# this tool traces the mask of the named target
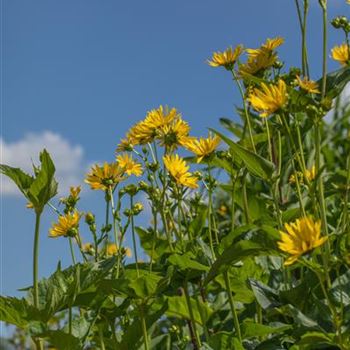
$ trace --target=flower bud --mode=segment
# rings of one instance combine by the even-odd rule
[[[93,225],[95,222],[95,217],[93,213],[89,212],[87,214],[86,212],[85,218],[85,222],[89,225]]]
[[[132,211],[133,215],[137,216],[135,215],[137,215],[144,209],[142,203],[138,202],[139,203],[135,203],[132,208]]]

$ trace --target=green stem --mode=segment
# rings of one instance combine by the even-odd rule
[[[323,55],[322,76],[322,100],[325,96],[326,90],[326,85],[327,65],[327,0],[319,0],[322,9],[323,27]]]
[[[34,237],[33,258],[33,286],[34,300],[34,304],[35,308],[39,309],[39,301],[38,280],[38,264],[39,248],[40,226],[41,211],[36,211],[35,230]],[[38,350],[43,350],[43,344],[41,339],[35,339],[34,341]]]
[[[36,212],[35,231],[34,239],[33,260],[33,278],[34,298],[34,304],[37,309],[39,306],[38,282],[38,264],[39,246],[40,228],[40,224],[41,212]]]
[[[134,216],[132,212],[131,214],[131,221],[132,237],[134,254],[135,258],[135,262],[136,266],[137,276],[139,276],[139,272],[138,259],[136,241],[135,229],[134,220]],[[132,211],[133,205],[133,197],[134,196],[130,195],[130,211]]]
[[[140,315],[142,328],[144,343],[145,350],[149,350],[149,342],[147,330],[146,319],[145,321],[143,306],[140,306]]]
[[[73,265],[76,265],[76,260],[73,246],[72,239],[73,238],[69,237],[69,243],[71,255],[72,259]]]
[[[252,130],[249,113],[248,112],[246,104],[246,100],[244,94],[243,89],[233,69],[231,71],[235,82],[236,82],[237,85],[241,96],[244,109],[246,122],[248,127],[248,131],[251,145],[254,152],[255,154],[256,152],[256,150],[253,137]]]
[[[242,187],[243,203],[245,218],[247,224],[250,224],[250,219],[248,202],[246,184],[246,180],[247,172],[246,169],[242,177],[242,183],[243,181]]]
[[[103,337],[103,332],[101,328],[99,328],[99,337],[101,350],[106,350]]]
[[[224,277],[226,289],[228,296],[230,306],[233,318],[234,324],[234,325],[239,342],[242,344],[242,338],[240,326],[238,317],[236,309],[234,305],[230,284],[228,273],[226,270],[224,273]]]
[[[187,283],[187,281],[185,281],[184,288],[185,296],[189,313],[195,338],[197,345],[200,349],[201,345],[201,343],[200,338],[198,334],[195,320],[193,310],[189,293]]]

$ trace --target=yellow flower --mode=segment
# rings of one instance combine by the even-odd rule
[[[123,140],[122,138],[116,149],[116,152],[123,152],[127,151],[128,152],[133,150],[133,146],[134,146],[131,139],[129,138],[124,138]]]
[[[114,243],[109,243],[106,247],[106,255],[108,256],[112,256],[117,255],[118,251],[118,248],[116,244]]]
[[[85,182],[90,185],[91,189],[96,190],[107,190],[111,187],[117,184],[124,179],[123,175],[124,173],[124,169],[120,167],[118,163],[110,163],[104,162],[103,166],[95,165],[91,168],[91,172],[86,176]]]
[[[299,87],[304,90],[310,93],[312,93],[319,94],[320,92],[318,88],[318,83],[312,80],[310,80],[306,77],[305,76],[302,80],[298,75],[297,78],[297,82]]]
[[[153,141],[157,135],[157,132],[160,128],[170,124],[174,120],[180,117],[180,115],[176,109],[163,108],[161,105],[158,109],[155,109],[148,112],[145,119],[134,125],[129,131],[126,138],[132,141],[133,145],[141,144],[140,145],[146,144]]]
[[[127,175],[131,176],[132,174],[136,176],[141,176],[143,171],[142,168],[141,164],[134,161],[131,155],[130,155],[126,153],[116,156],[116,160],[119,165],[127,174]]]
[[[190,127],[187,122],[184,121],[180,118],[178,118],[172,122],[172,123],[161,127],[157,133],[157,137],[160,141],[160,145],[169,147],[175,149],[179,145],[183,145],[188,138]]]
[[[239,69],[240,76],[250,75],[254,75],[274,65],[277,60],[277,54],[273,51],[284,42],[284,39],[280,37],[277,37],[272,39],[267,39],[265,43],[259,48],[255,49],[245,49],[248,54],[248,59],[246,63],[241,65]]]
[[[189,167],[184,160],[177,155],[167,155],[163,157],[164,164],[167,169],[171,175],[175,180],[177,184],[182,185],[186,187],[193,188],[199,188],[197,183],[198,179],[189,172],[188,173]]]
[[[60,215],[58,218],[58,222],[52,224],[52,228],[48,231],[50,232],[49,236],[54,238],[57,237],[61,236],[70,237],[74,237],[78,232],[79,222],[81,215],[76,209],[73,213],[69,213],[64,215]]]
[[[267,117],[281,108],[286,104],[288,96],[285,82],[283,80],[279,79],[277,84],[272,84],[268,85],[264,83],[261,84],[261,89],[255,88],[250,94],[248,98],[254,109],[259,112],[261,117]]]
[[[283,251],[291,255],[286,261],[284,265],[290,265],[294,263],[300,256],[307,252],[312,250],[317,247],[323,244],[327,239],[327,237],[321,237],[321,221],[314,222],[311,217],[304,217],[299,219],[292,223],[284,225],[286,232],[280,230],[281,239],[278,243],[278,247]]]
[[[305,172],[305,176],[309,182],[313,181],[316,177],[316,169],[314,164],[311,168],[312,169],[306,169]],[[299,182],[299,183],[303,183],[304,181],[303,182],[304,177],[302,172],[301,171],[297,171],[299,172],[296,172]],[[289,182],[292,183],[296,183],[296,181],[295,174],[292,174],[289,179]]]
[[[313,181],[316,177],[316,169],[314,164],[311,168],[312,169],[306,169],[305,174],[306,178],[310,181]]]
[[[350,49],[346,42],[344,43],[339,46],[335,46],[331,51],[331,57],[335,60],[339,62],[342,66],[350,65]]]
[[[74,200],[78,200],[79,195],[81,191],[81,186],[75,186],[77,187],[71,186],[70,189],[70,195]]]
[[[93,244],[91,243],[84,243],[82,246],[82,251],[85,253],[89,255],[93,255],[95,250]]]
[[[233,49],[230,47],[223,52],[214,52],[211,60],[207,60],[207,62],[210,66],[214,67],[218,67],[222,66],[226,68],[227,69],[232,69],[237,60],[242,53],[243,51],[243,45],[239,45]]]
[[[215,151],[219,144],[221,140],[218,136],[213,136],[215,137],[208,136],[208,138],[198,138],[200,139],[190,138],[184,145],[184,147],[193,153],[196,154],[197,158],[197,163],[201,162],[205,157],[209,156]]]

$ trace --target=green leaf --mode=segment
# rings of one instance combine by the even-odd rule
[[[245,165],[251,174],[268,181],[270,180],[273,174],[275,168],[274,164],[257,154],[241,146],[230,139],[221,133],[213,129],[209,129],[211,130],[221,137],[222,140],[227,143],[234,155],[240,159]]]
[[[186,253],[181,255],[179,254],[173,254],[169,256],[168,260],[169,264],[173,265],[178,271],[185,275],[188,280],[193,279],[191,278],[196,278],[202,274],[203,272],[207,272],[209,269],[209,267],[198,262],[192,257],[190,253]]]
[[[278,300],[278,292],[275,290],[266,285],[261,282],[254,279],[250,279],[249,282],[254,294],[256,299],[259,304],[264,310],[276,307],[280,305],[280,303]]]
[[[142,329],[139,322],[133,322],[126,330],[122,337],[122,341],[117,346],[118,350],[129,350],[132,343],[133,348],[137,349],[136,345],[140,340],[143,334]],[[145,318],[146,328],[149,329],[165,312],[167,308],[167,303],[160,304],[158,303],[154,303],[150,306],[144,307],[143,314],[144,312]]]
[[[19,168],[14,168],[6,165],[0,164],[0,172],[8,177],[13,181],[28,200],[29,200],[28,195],[27,193],[30,187],[34,180],[34,178],[24,172]]]
[[[64,331],[58,330],[50,330],[46,332],[39,335],[49,341],[51,345],[55,347],[59,350],[81,350],[82,348],[80,342],[80,340],[72,335],[62,332]]]
[[[230,266],[250,256],[268,255],[270,249],[259,244],[255,243],[251,241],[241,241],[237,243],[224,250],[224,252],[220,255],[212,266],[205,280],[205,284],[209,282],[219,274],[221,273]]]
[[[184,319],[190,320],[191,319],[186,300],[185,295],[180,296],[173,296],[160,298],[158,302],[162,303],[167,302],[168,308],[166,311],[166,315],[170,317],[176,317],[181,319],[186,318]],[[194,318],[195,322],[203,326],[203,324],[199,308],[200,308],[205,321],[209,319],[213,312],[211,308],[206,304],[201,301],[200,302],[190,297],[191,305],[193,310]]]
[[[140,239],[140,242],[142,247],[148,255],[150,257],[154,259],[152,260],[157,260],[163,255],[170,252],[169,244],[167,240],[159,236],[156,240],[154,233],[146,230],[141,227],[136,227],[135,229]]]
[[[326,97],[330,98],[334,98],[338,96],[342,91],[346,85],[350,80],[350,67],[345,67],[330,73],[327,75],[326,84]],[[318,82],[319,86],[321,86],[322,82],[322,78]]]
[[[197,237],[201,232],[201,231],[205,224],[207,217],[207,206],[203,205],[199,207],[199,208],[197,216],[191,221],[189,227],[189,231],[192,235],[193,237]]]
[[[8,297],[0,296],[0,320],[17,326],[22,329],[26,329],[29,325],[31,321],[41,320],[41,316],[39,311],[28,303],[25,299],[19,299],[12,297]]]
[[[54,177],[55,171],[55,167],[50,156],[48,152],[44,149],[40,154],[39,158],[41,163],[41,167],[37,169],[37,173],[35,178],[30,187],[28,193],[30,200],[36,208],[43,208],[49,200],[57,194],[57,189],[58,185]]]
[[[287,330],[292,328],[292,326],[290,325],[282,324],[278,324],[278,326],[272,326],[260,324],[250,321],[246,320],[248,321],[243,322],[242,327],[242,331],[244,339],[245,338],[260,337],[272,334],[281,333]]]
[[[209,345],[213,348],[211,349],[230,350],[245,350],[243,346],[242,346],[237,338],[232,335],[232,333],[226,332],[219,332],[210,336],[209,343]]]
[[[303,334],[300,341],[299,340],[298,345],[312,345],[311,348],[316,349],[318,349],[320,345],[337,345],[334,341],[334,339],[335,335],[331,333],[313,332],[308,332],[304,334]]]

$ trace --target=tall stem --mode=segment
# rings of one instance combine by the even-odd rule
[[[136,241],[135,233],[134,216],[132,212],[131,214],[131,224],[132,234],[133,248],[134,252],[135,260],[137,274],[139,277],[139,272],[138,259]],[[133,205],[133,197],[131,194],[130,199],[130,211],[132,211]]]
[[[196,342],[198,347],[200,348],[201,346],[201,342],[198,334],[194,316],[193,310],[189,293],[187,283],[187,281],[185,281],[184,289],[185,295],[186,300],[189,313],[193,329]]]
[[[145,350],[149,350],[149,343],[147,329],[146,321],[144,315],[143,305],[141,305],[140,308],[140,314],[142,327],[144,343]]]
[[[327,0],[319,0],[322,9],[323,27],[323,58],[322,73],[323,71],[322,78],[322,100],[325,96],[326,88],[326,84],[327,64]]]
[[[231,71],[234,79],[237,85],[241,96],[244,109],[246,122],[248,127],[248,131],[251,145],[254,152],[255,154],[256,152],[256,150],[253,137],[252,130],[249,113],[248,112],[246,104],[246,101],[242,87],[236,75],[234,70],[232,69]]]
[[[238,339],[240,343],[242,343],[242,339],[240,326],[238,317],[236,309],[234,305],[229,278],[227,270],[225,273],[224,271],[224,277],[226,289],[228,296],[230,306],[233,317],[234,324]]]
[[[37,309],[39,306],[38,282],[38,264],[39,246],[40,228],[40,224],[41,212],[36,212],[35,231],[34,239],[33,260],[33,278],[34,298],[34,304]]]
[[[38,264],[39,248],[40,226],[41,211],[36,211],[35,230],[34,237],[33,258],[33,284],[34,300],[34,304],[35,308],[39,309],[39,301],[38,280]],[[43,344],[41,340],[39,339],[35,339],[35,343],[38,350],[42,350],[43,348]]]

